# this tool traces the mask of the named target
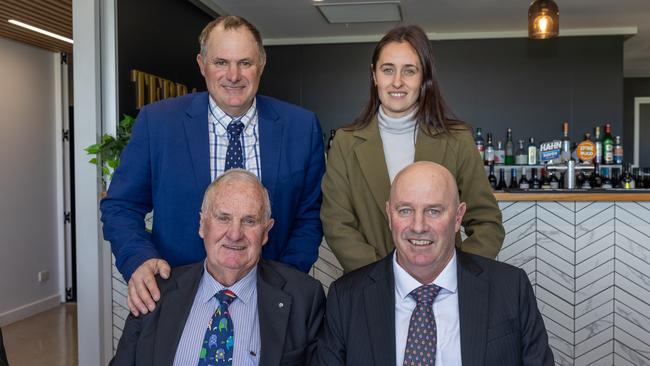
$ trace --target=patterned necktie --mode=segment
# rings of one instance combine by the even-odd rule
[[[209,322],[205,334],[200,353],[198,365],[203,366],[225,365],[232,366],[234,338],[234,329],[231,317],[229,311],[229,305],[236,299],[236,295],[230,290],[226,289],[218,292],[215,296],[219,303],[213,316]]]
[[[243,152],[241,140],[241,134],[244,128],[243,123],[239,120],[232,120],[227,127],[228,136],[229,136],[225,162],[225,171],[235,168],[244,168],[243,157]]]
[[[403,364],[405,366],[430,366],[435,364],[436,347],[437,339],[437,330],[432,305],[441,288],[435,285],[423,285],[412,291],[409,295],[413,297],[417,303],[416,307],[411,316]]]

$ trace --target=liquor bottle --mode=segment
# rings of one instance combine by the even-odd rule
[[[503,147],[503,145],[501,141],[497,141],[497,147],[494,152],[494,163],[497,165],[503,165],[505,162],[505,151]]]
[[[527,151],[528,149],[527,158],[527,164],[530,165],[537,165],[538,163],[538,150],[533,137],[530,137],[528,146]]]
[[[541,189],[541,183],[537,176],[537,170],[536,168],[532,168],[531,171],[531,179],[530,188],[533,189]]]
[[[540,181],[541,189],[545,190],[549,190],[551,189],[549,173],[548,170],[546,170],[542,168],[541,171],[540,175],[541,177]]]
[[[479,152],[482,161],[483,159],[484,161],[484,153],[485,147],[484,140],[482,136],[482,129],[477,127],[476,131],[475,144]]]
[[[521,173],[521,177],[519,181],[519,188],[523,190],[527,190],[530,188],[530,184],[527,178],[526,173],[526,168],[524,167],[522,167]],[[523,145],[523,140],[522,143]]]
[[[499,171],[499,179],[498,183],[496,187],[496,190],[500,191],[504,191],[507,187],[505,177],[505,173],[503,168],[500,168]]]
[[[549,182],[550,188],[554,190],[559,189],[560,189],[560,182],[557,177],[555,173],[553,173],[549,172]]]
[[[596,150],[594,159],[593,163],[596,164],[602,164],[603,162],[603,147],[600,132],[600,126],[596,126],[595,129],[594,142],[596,146]]]
[[[335,128],[330,130],[330,136],[327,145],[327,151],[328,153],[330,149],[333,143],[333,142],[336,132]]]
[[[604,164],[614,164],[614,141],[611,134],[611,124],[607,123],[604,128],[604,134],[602,142],[603,146],[603,150]]]
[[[602,179],[601,189],[610,189],[614,188],[612,180],[610,177],[610,172],[609,168],[608,168],[602,167],[604,168],[601,168],[602,173],[601,174],[603,178]]]
[[[650,168],[644,168],[644,186],[647,190],[648,189],[650,188]]]
[[[635,183],[633,178],[630,172],[630,165],[629,163],[624,165],[623,172],[620,179],[622,187],[622,188],[627,189],[634,189],[635,187]]]
[[[512,168],[511,171],[511,175],[509,187],[511,189],[518,189],[519,187],[518,181],[517,178],[517,170],[516,168]]]
[[[616,136],[615,141],[615,143],[613,149],[613,153],[614,163],[617,164],[623,164],[623,147],[620,136]]]
[[[559,183],[559,189],[564,189],[565,187],[565,172],[560,172]]]
[[[508,165],[514,165],[515,163],[514,144],[512,138],[512,130],[508,127],[507,132],[505,147],[505,164]]]
[[[527,165],[528,157],[527,153],[524,147],[524,141],[522,140],[518,140],[519,146],[516,152],[515,159],[515,164],[518,165]]]
[[[590,183],[592,188],[601,188],[602,186],[602,178],[600,174],[599,164],[595,164],[594,169],[591,174],[589,180],[590,178]]]
[[[633,175],[632,173],[635,183],[635,188],[639,189],[640,188],[644,188],[643,178],[642,177],[640,168],[633,168]]]
[[[622,188],[621,183],[619,179],[620,173],[620,169],[618,168],[611,168],[611,172],[610,176],[612,181],[612,184],[613,188]]]
[[[490,186],[491,186],[492,190],[496,190],[497,184],[497,180],[495,175],[494,174],[494,165],[489,165],[489,174],[488,178]]]
[[[568,127],[568,122],[564,122],[563,125],[563,136],[561,141],[562,143],[561,158],[560,158],[562,163],[564,163],[569,160],[570,160],[571,156],[571,142],[568,135],[569,125]]]
[[[578,188],[582,188],[583,185],[586,179],[586,178],[583,171],[581,170],[577,170],[576,175],[575,187]]]
[[[485,146],[484,157],[484,161],[485,165],[493,165],[494,163],[495,151],[494,146],[492,142],[492,134],[488,132],[487,137],[487,143]]]

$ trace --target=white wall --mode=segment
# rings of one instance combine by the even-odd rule
[[[58,162],[56,152],[57,134],[55,99],[55,75],[57,54],[0,37],[0,325],[7,324],[59,304],[61,290],[59,286],[59,263],[57,243],[57,195],[56,172]],[[38,283],[38,271],[49,270],[49,280]]]

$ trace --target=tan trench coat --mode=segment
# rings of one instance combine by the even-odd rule
[[[389,228],[385,204],[389,197],[390,185],[378,124],[376,118],[365,129],[353,131],[338,130],[328,155],[327,168],[322,183],[323,201],[320,214],[326,241],[347,272],[383,258],[393,250],[394,246]],[[469,130],[436,133],[432,138],[419,129],[416,142],[415,161],[432,161],[445,166],[456,179],[461,200],[467,204],[467,211],[462,221],[467,237],[462,243],[457,235],[457,245],[461,250],[495,259],[501,247],[504,237],[501,214],[485,174],[483,165]]]

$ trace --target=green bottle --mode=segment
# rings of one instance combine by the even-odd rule
[[[512,131],[509,127],[507,130],[507,134],[505,146],[505,162],[504,160],[505,165],[514,165],[515,163],[514,144],[512,140]]]
[[[614,141],[611,132],[611,124],[607,123],[604,128],[605,133],[604,134],[602,142],[603,150],[603,163],[607,165],[610,164],[614,164]]]

